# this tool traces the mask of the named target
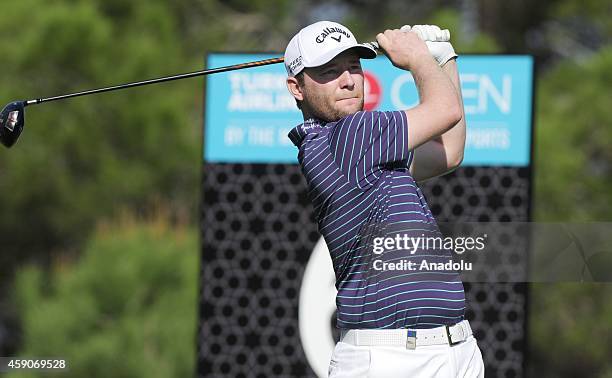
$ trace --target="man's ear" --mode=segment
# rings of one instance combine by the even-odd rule
[[[302,88],[299,83],[297,79],[294,77],[288,77],[286,81],[289,92],[293,95],[295,99],[299,101],[303,101],[303,93]]]

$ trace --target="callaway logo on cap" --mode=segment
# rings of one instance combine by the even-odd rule
[[[371,59],[376,57],[376,51],[371,47],[358,43],[349,29],[338,23],[327,21],[321,21],[310,25],[299,31],[291,40],[286,49],[284,57],[284,61],[287,72],[289,76],[294,76],[298,74],[306,67],[316,67],[326,64],[339,54],[351,48],[355,48],[361,58]]]

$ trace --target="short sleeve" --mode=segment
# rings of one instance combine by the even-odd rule
[[[404,111],[389,111],[385,112],[375,111],[361,111],[339,121],[331,132],[330,143],[330,149],[333,157],[340,169],[350,181],[360,187],[366,187],[371,185],[381,176],[383,168],[400,167],[409,168],[412,152],[408,148],[408,121]]]

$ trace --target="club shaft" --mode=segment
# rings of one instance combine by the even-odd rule
[[[185,73],[141,81],[100,88],[56,96],[52,97],[35,99],[26,101],[24,105],[30,105],[76,97],[99,93],[112,91],[141,86],[160,83],[164,82],[184,79],[193,77],[242,69],[279,63],[284,61],[284,57],[278,57],[276,58],[268,59],[228,66]]]
[[[118,85],[94,89],[51,97],[28,100],[23,102],[24,106],[82,96],[99,93],[112,91],[141,86],[160,83],[169,81],[178,80],[199,76],[230,71],[235,70],[260,66],[280,63],[284,61],[284,57],[277,57],[263,60],[216,68],[203,70],[163,77],[136,82],[127,83]],[[439,40],[449,40],[450,36],[450,32],[446,29],[442,31],[446,34],[441,35]],[[368,42],[366,44],[378,51],[380,49],[377,42]]]

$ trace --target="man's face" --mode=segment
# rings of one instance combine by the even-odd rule
[[[306,114],[329,122],[336,121],[343,117],[363,110],[364,100],[364,78],[359,58],[356,52],[349,50],[339,55],[323,66],[304,69],[302,92],[303,97],[302,109]]]

